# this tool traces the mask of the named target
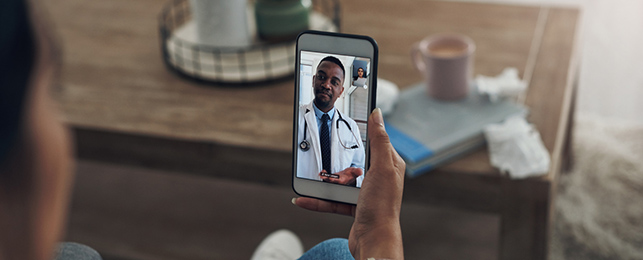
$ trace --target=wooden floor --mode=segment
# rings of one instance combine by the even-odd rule
[[[290,189],[257,184],[252,184],[175,172],[168,172],[86,161],[80,161],[77,166],[77,176],[66,240],[81,242],[97,249],[106,260],[115,259],[159,260],[168,259],[249,259],[253,251],[265,236],[275,230],[283,228],[289,229],[299,235],[306,249],[326,239],[337,237],[347,237],[353,218],[305,211],[289,203],[294,194]],[[401,220],[404,238],[405,254],[408,259],[497,259],[499,220],[496,216],[444,208],[435,208],[404,203]]]

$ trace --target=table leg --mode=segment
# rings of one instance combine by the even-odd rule
[[[503,184],[503,191],[501,215],[499,259],[546,259],[548,250],[548,238],[551,208],[550,201],[550,187],[548,183],[543,181],[516,180],[506,180]]]
[[[579,77],[577,73],[573,83],[573,92],[571,100],[570,109],[568,117],[565,143],[563,149],[562,169],[562,173],[568,172],[572,170],[574,165],[573,148],[573,136],[574,130],[577,100],[578,80]]]

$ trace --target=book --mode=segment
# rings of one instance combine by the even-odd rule
[[[483,131],[484,127],[489,124],[501,122],[513,115],[526,116],[528,112],[527,107],[505,100],[492,102],[485,96],[472,91],[467,98],[456,101],[442,101],[431,98],[426,92],[426,87],[425,83],[420,83],[401,92],[395,108],[385,118],[386,129],[393,146],[407,164],[406,172],[407,176],[412,177],[418,176],[483,146],[485,142]]]

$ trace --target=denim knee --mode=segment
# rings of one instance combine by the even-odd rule
[[[347,260],[354,260],[349,250],[348,244],[348,240],[343,238],[332,238],[324,241],[318,244],[309,250],[299,259],[302,260],[328,259]]]
[[[91,247],[77,243],[71,242],[64,242],[59,244],[55,254],[54,260],[102,260],[102,259],[99,253]]]

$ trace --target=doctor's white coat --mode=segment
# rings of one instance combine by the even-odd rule
[[[331,129],[331,173],[335,173],[343,170],[349,167],[358,167],[362,169],[364,174],[365,153],[358,126],[354,120],[346,116],[336,109],[336,112],[332,120]],[[322,181],[318,174],[322,171],[321,148],[320,150],[318,127],[317,121],[313,107],[313,102],[306,105],[302,105],[299,109],[299,123],[297,147],[297,177]],[[310,144],[310,149],[305,152],[298,146],[304,139],[304,127],[307,122],[306,139]],[[356,179],[357,187],[361,187],[364,176],[363,174]],[[346,149],[339,141],[339,136],[346,147],[359,146],[355,149]],[[338,120],[340,116],[350,125],[351,132],[344,122]],[[336,127],[339,123],[339,129]]]

